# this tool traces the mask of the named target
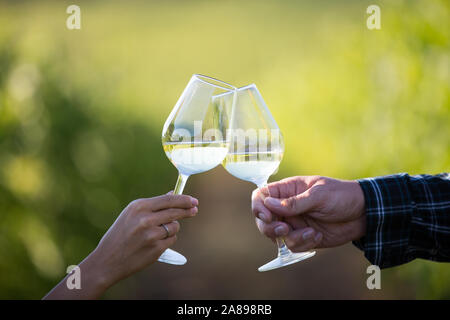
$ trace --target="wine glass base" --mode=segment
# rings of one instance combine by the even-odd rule
[[[316,251],[311,251],[313,252],[308,252],[292,253],[284,257],[280,256],[266,264],[258,268],[258,272],[263,272],[268,271],[286,266],[302,261],[311,257],[315,255]]]
[[[166,249],[161,255],[158,259],[159,262],[161,262],[174,265],[184,265],[187,261],[187,260],[184,256],[177,252],[171,249]]]

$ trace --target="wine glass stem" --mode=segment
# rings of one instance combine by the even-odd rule
[[[280,257],[284,257],[291,254],[290,250],[288,248],[285,243],[285,242],[283,238],[276,238],[276,242],[278,247],[278,256]]]
[[[278,249],[278,256],[282,258],[287,256],[291,254],[291,252],[285,243],[284,239],[279,237],[276,238],[276,242]],[[258,185],[258,188],[261,188],[267,186],[267,181],[263,183]],[[273,219],[276,221],[278,221],[278,217],[275,215],[273,215]]]
[[[184,175],[180,173],[179,173],[178,177],[174,190],[174,194],[182,194],[186,183],[188,179],[189,175]]]

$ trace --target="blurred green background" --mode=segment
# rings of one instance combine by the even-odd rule
[[[64,276],[66,267],[79,262],[92,250],[123,208],[134,199],[162,194],[173,188],[177,174],[162,150],[160,137],[163,123],[193,73],[207,74],[239,86],[256,83],[284,134],[286,142],[286,153],[279,172],[272,180],[292,175],[317,174],[349,179],[403,172],[412,174],[441,172],[450,170],[449,1],[396,1],[4,1],[0,3],[0,298],[40,298]],[[110,289],[104,298],[254,299],[363,298],[450,298],[450,265],[417,260],[409,264],[382,271],[382,289],[370,291],[366,286],[368,262],[360,251],[351,245],[321,251],[312,259],[287,268],[261,274],[256,269],[275,255],[275,245],[257,232],[250,210],[251,184],[235,179],[220,168],[191,178],[185,191],[200,200],[199,216],[183,223],[175,248],[188,257],[188,265],[178,267],[157,263]],[[81,7],[81,30],[68,30],[66,8],[74,3]],[[381,30],[368,30],[366,9],[372,3],[381,7]]]

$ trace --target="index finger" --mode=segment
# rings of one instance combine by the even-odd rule
[[[274,182],[268,184],[267,186],[270,196],[276,198],[288,198],[295,195],[303,192],[308,189],[308,182],[310,177],[306,176],[297,176],[293,177],[290,177]]]
[[[263,188],[261,189],[257,189],[253,191],[252,196],[252,211],[255,216],[265,222],[269,223],[272,219],[272,215],[270,211],[264,204],[264,200],[267,195],[268,197],[268,192],[267,188]]]
[[[159,225],[168,223],[185,218],[191,217],[195,216],[198,211],[197,207],[192,207],[194,208],[185,209],[175,208],[171,208],[151,213],[151,218],[153,221],[155,225]]]
[[[198,200],[190,196],[186,195],[179,195],[167,194],[148,199],[149,201],[149,208],[153,211],[157,211],[170,208],[175,208],[188,209],[198,205]]]
[[[275,239],[276,237],[285,236],[290,232],[292,228],[286,223],[281,221],[275,221],[270,223],[266,223],[258,219],[256,219],[255,218],[257,227],[261,233],[268,237],[272,239]],[[276,229],[279,230],[278,233],[274,230]]]

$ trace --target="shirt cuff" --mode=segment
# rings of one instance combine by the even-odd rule
[[[414,259],[414,256],[408,253],[408,248],[411,230],[411,218],[413,214],[413,203],[408,186],[409,175],[405,174],[399,174],[374,178],[370,178],[357,180],[361,186],[365,199],[366,229],[366,234],[363,238],[352,242],[355,246],[364,251],[365,256],[372,264],[383,268],[390,267],[408,262]]]

